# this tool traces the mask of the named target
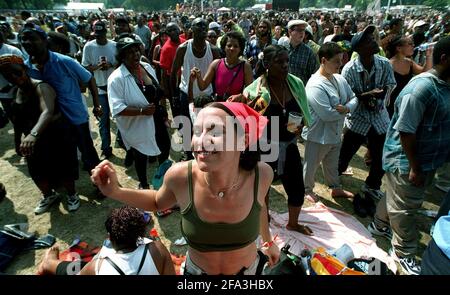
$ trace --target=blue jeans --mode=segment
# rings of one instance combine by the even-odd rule
[[[112,148],[111,147],[110,120],[110,110],[108,100],[108,98],[106,94],[103,94],[99,95],[99,102],[102,108],[103,113],[102,115],[99,119],[99,131],[102,143],[101,144],[101,149],[103,152],[107,151]]]

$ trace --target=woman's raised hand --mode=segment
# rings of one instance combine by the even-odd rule
[[[234,102],[247,103],[247,97],[246,97],[242,94],[237,94],[235,95],[231,95],[227,100],[227,102]]]
[[[95,168],[91,170],[91,180],[101,191],[103,195],[110,197],[114,196],[120,188],[116,172],[114,168],[112,163],[106,160],[98,164]]]

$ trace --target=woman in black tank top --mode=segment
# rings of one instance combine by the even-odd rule
[[[56,95],[51,85],[30,78],[27,74],[22,58],[17,56],[1,56],[0,61],[0,70],[6,79],[12,84],[18,87],[16,97],[12,103],[12,111],[17,153],[26,157],[29,174],[42,193],[43,198],[35,211],[36,215],[42,213],[50,206],[47,201],[56,199],[56,194],[54,190],[62,184],[70,197],[76,195],[75,186],[75,181],[78,177],[78,164],[76,146],[71,138],[70,126],[60,115],[56,101]]]
[[[411,58],[414,51],[414,42],[408,37],[396,37],[389,42],[387,50],[387,55],[390,59],[390,62],[393,68],[395,78],[397,85],[390,96],[390,100],[387,109],[391,119],[394,112],[395,101],[400,93],[407,84],[412,79],[413,75],[417,75],[432,68],[432,49],[427,50],[425,64],[421,66],[414,62]]]

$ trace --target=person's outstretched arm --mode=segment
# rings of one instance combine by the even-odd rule
[[[141,190],[125,188],[121,187],[118,181],[117,173],[111,162],[104,160],[92,170],[91,180],[101,191],[104,195],[129,205],[135,207],[148,211],[155,211],[164,210],[172,207],[177,203],[176,198],[171,188],[172,186],[173,179],[176,175],[172,166],[166,173],[162,187],[158,191],[154,190]]]

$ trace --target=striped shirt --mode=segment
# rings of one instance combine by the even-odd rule
[[[386,58],[374,54],[374,63],[369,74],[360,61],[359,57],[348,62],[342,70],[342,74],[346,79],[353,91],[357,96],[363,93],[376,88],[383,89],[387,86],[387,92],[384,100],[378,100],[378,105],[375,110],[368,110],[363,103],[358,104],[357,109],[352,113],[347,115],[345,122],[345,126],[355,133],[366,136],[372,126],[378,134],[386,134],[390,120],[385,104],[389,99],[390,94],[396,85],[393,69],[389,62]]]

